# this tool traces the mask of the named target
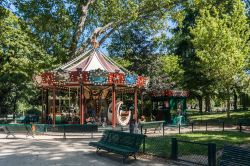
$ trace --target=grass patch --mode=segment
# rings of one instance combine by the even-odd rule
[[[210,131],[206,132],[198,132],[182,134],[165,136],[157,137],[147,137],[146,140],[146,153],[169,158],[171,154],[171,138],[175,137],[176,138],[180,140],[193,141],[201,143],[215,143],[217,147],[217,151],[221,150],[225,144],[238,145],[245,144],[249,144],[250,146],[250,133],[233,132],[227,131],[223,132],[213,131]],[[179,152],[183,155],[188,155],[192,154],[201,155],[207,155],[207,146],[193,144],[185,143],[180,143],[178,148]]]
[[[200,114],[190,115],[189,113],[188,118],[188,119],[190,122],[199,123],[203,123],[216,124],[220,123],[224,121],[227,124],[237,124],[240,119],[245,119],[249,120],[249,124],[250,122],[250,111],[238,111],[236,112],[231,112],[231,117],[229,118],[227,118],[227,116],[226,112],[220,113],[213,113],[207,114],[209,113],[204,114]]]

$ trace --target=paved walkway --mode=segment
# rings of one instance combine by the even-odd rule
[[[86,138],[73,138],[65,140],[60,137],[42,136],[35,136],[35,138],[28,137],[26,140],[24,135],[17,135],[17,138],[13,139],[5,139],[5,134],[0,134],[0,166],[60,166],[105,166],[103,165],[113,166],[122,165],[122,160],[121,156],[116,155],[112,154],[102,151],[96,155],[94,148],[88,146],[88,142],[92,139]],[[143,166],[148,165],[159,166],[163,166],[169,165],[174,166],[175,164],[171,163],[163,159],[154,158],[147,159],[140,157],[136,161],[130,158],[129,162],[124,165]],[[91,140],[97,140],[96,138]]]

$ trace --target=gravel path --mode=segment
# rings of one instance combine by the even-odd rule
[[[26,140],[24,135],[17,135],[17,138],[13,139],[5,139],[5,134],[0,134],[0,166],[60,166],[105,166],[103,165],[113,166],[122,165],[122,160],[121,156],[109,153],[102,151],[97,154],[95,153],[95,149],[89,146],[88,145],[89,141],[93,141],[98,139],[80,138],[72,138],[65,140],[60,137],[58,138],[53,137],[49,136],[35,136],[35,138],[28,137]],[[175,164],[163,159],[155,158],[146,159],[139,156],[136,161],[132,158],[129,159],[128,163],[123,165],[143,166],[146,165],[160,166],[167,165],[175,166]]]

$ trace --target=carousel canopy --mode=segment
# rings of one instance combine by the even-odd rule
[[[135,87],[142,88],[147,86],[149,78],[145,77],[139,76],[130,72],[116,63],[109,57],[97,49],[92,49],[75,58],[53,70],[46,72],[36,76],[35,80],[38,85],[44,87],[52,87],[56,86],[67,87],[71,87],[78,86],[82,84],[86,86],[100,85],[107,86],[114,84],[123,87]]]
[[[116,63],[110,58],[100,51],[95,49],[93,49],[77,57],[65,64],[55,69],[55,71],[60,70],[64,70],[69,72],[72,71],[76,71],[80,69],[82,71],[88,71],[100,69],[101,70],[111,73],[119,72],[120,73],[129,73],[127,70],[120,66]]]

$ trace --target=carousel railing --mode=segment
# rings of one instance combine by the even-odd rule
[[[98,132],[98,125],[94,124],[60,124],[54,124],[56,125],[48,124],[34,124],[36,129],[35,128],[36,132],[51,133],[62,133],[64,138],[66,139],[66,135],[68,135],[72,133],[91,133],[91,138],[93,138],[93,133]]]
[[[27,126],[30,127],[30,132],[32,129],[32,133],[40,134],[44,134],[48,135],[52,134],[52,135],[56,133],[62,135],[66,140],[66,135],[69,135],[73,133],[89,133],[91,134],[91,138],[93,138],[93,134],[96,132],[98,132],[98,125],[94,124],[82,124],[84,125],[78,124],[54,124],[56,125],[50,124],[6,124],[1,126],[6,127],[10,127],[16,129],[16,130],[20,128],[27,128]]]

